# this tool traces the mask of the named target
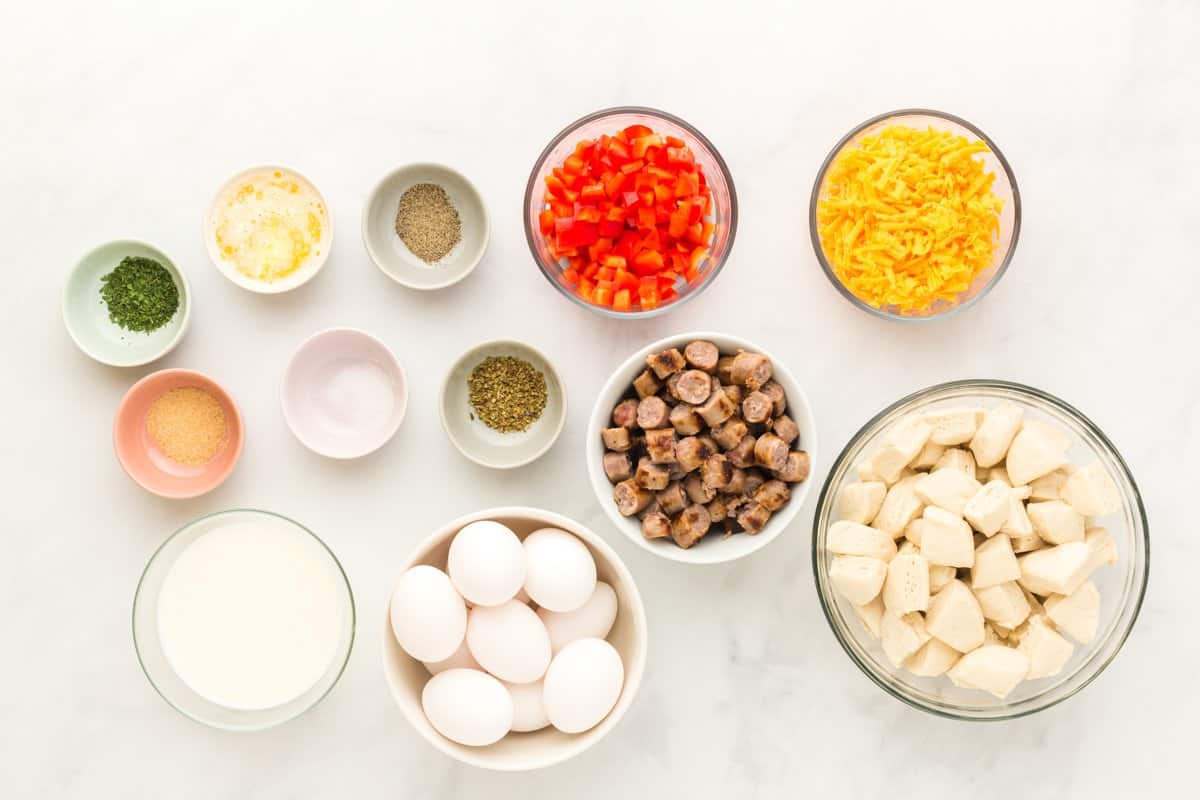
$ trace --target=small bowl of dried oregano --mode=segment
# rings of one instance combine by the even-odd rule
[[[385,275],[408,288],[426,290],[445,288],[465,278],[481,260],[489,240],[489,224],[485,207],[479,192],[463,175],[446,166],[432,163],[416,163],[400,167],[387,174],[376,186],[369,197],[362,217],[362,234],[365,247],[372,260]]]
[[[531,346],[514,340],[496,340],[477,345],[458,358],[443,381],[439,402],[442,424],[452,443],[471,461],[486,467],[504,469],[527,465],[549,450],[561,433],[566,417],[566,393],[562,381],[546,356]]]
[[[182,338],[187,329],[191,306],[187,281],[183,274],[161,250],[144,242],[133,240],[118,240],[101,244],[83,256],[70,273],[63,294],[63,316],[67,331],[80,350],[95,360],[108,365],[128,367],[144,365],[170,352]]]

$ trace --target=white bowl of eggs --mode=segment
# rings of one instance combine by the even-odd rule
[[[615,552],[593,531],[559,514],[527,507],[504,507],[476,512],[452,521],[423,541],[403,567],[389,603],[383,650],[384,671],[394,699],[412,726],[437,749],[466,764],[502,771],[533,770],[559,763],[590,748],[614,727],[632,703],[644,673],[647,639],[646,613],[632,576]]]

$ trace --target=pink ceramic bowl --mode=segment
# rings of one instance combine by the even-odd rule
[[[117,459],[127,474],[142,487],[159,496],[174,499],[184,499],[203,495],[220,485],[234,469],[242,451],[244,439],[243,421],[237,405],[226,391],[212,379],[198,372],[182,369],[166,369],[147,375],[132,386],[119,405],[114,422],[113,438]],[[158,397],[170,390],[184,387],[196,387],[213,395],[222,406],[226,422],[226,438],[220,449],[208,462],[200,465],[185,465],[171,461],[157,446],[147,430],[146,420],[151,406]]]

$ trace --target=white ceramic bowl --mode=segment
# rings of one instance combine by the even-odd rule
[[[587,750],[614,728],[634,701],[644,675],[647,647],[647,624],[641,596],[627,567],[601,537],[573,520],[548,511],[526,507],[501,507],[474,512],[452,521],[424,540],[396,573],[396,578],[415,565],[428,565],[444,569],[451,540],[465,525],[478,520],[495,520],[511,528],[521,539],[541,527],[555,527],[573,534],[586,544],[596,563],[598,578],[610,584],[618,595],[618,613],[608,639],[621,656],[625,675],[622,691],[613,710],[598,725],[580,734],[567,734],[550,727],[530,733],[510,733],[497,743],[483,747],[462,746],[445,738],[432,727],[422,710],[421,693],[430,676],[424,666],[402,650],[392,633],[388,609],[383,612],[383,668],[393,697],[403,714],[422,737],[444,753],[466,764],[501,771],[520,771],[538,769],[562,762]]]
[[[442,425],[452,443],[470,460],[485,467],[504,469],[517,467],[530,463],[550,449],[562,431],[566,417],[566,393],[564,385],[547,357],[531,346],[515,340],[497,340],[476,345],[459,357],[448,372],[442,384],[439,402]],[[527,361],[544,376],[547,390],[546,406],[540,418],[524,431],[503,433],[490,428],[474,415],[469,397],[467,380],[472,370],[487,357],[513,356]]]
[[[297,288],[312,279],[324,266],[332,249],[334,234],[333,218],[327,202],[315,184],[300,172],[290,167],[269,164],[249,167],[234,174],[222,184],[209,206],[204,217],[202,234],[210,259],[221,274],[240,287],[261,294],[278,294]],[[308,185],[319,200],[323,211],[322,222],[325,233],[321,240],[322,247],[319,253],[315,253],[294,272],[278,280],[267,282],[247,276],[225,260],[219,250],[215,236],[216,225],[215,214],[218,205],[231,185],[251,174],[268,170],[274,170],[287,174]]]
[[[740,349],[765,354],[772,361],[775,379],[786,392],[788,413],[800,428],[800,440],[792,446],[807,451],[814,468],[818,460],[818,448],[815,423],[808,398],[791,372],[771,353],[752,342],[722,333],[699,331],[671,336],[648,345],[634,354],[617,368],[599,393],[587,426],[586,443],[587,472],[598,501],[612,522],[633,542],[642,548],[670,560],[692,564],[713,564],[731,561],[747,556],[763,547],[780,535],[796,517],[814,482],[812,476],[803,482],[791,485],[792,497],[784,508],[772,515],[765,528],[756,535],[740,533],[728,538],[710,534],[689,549],[680,548],[670,539],[651,541],[644,538],[638,518],[621,516],[613,501],[613,486],[604,473],[602,462],[604,450],[600,431],[610,426],[613,407],[630,392],[632,380],[645,369],[647,356],[674,347],[682,348],[691,341],[701,339],[713,342],[724,356]]]
[[[472,272],[482,258],[489,240],[489,221],[482,198],[472,183],[458,172],[446,166],[432,163],[416,163],[397,168],[380,180],[368,198],[362,217],[362,234],[364,245],[371,259],[385,275],[404,286],[420,290],[440,289],[459,282]],[[444,189],[458,212],[461,222],[461,240],[446,256],[435,264],[426,263],[411,252],[394,230],[400,198],[413,184],[432,183]]]
[[[281,403],[286,422],[299,440],[316,453],[335,459],[357,458],[369,454],[390,440],[403,420],[407,404],[407,384],[404,370],[391,350],[380,340],[363,331],[350,328],[332,328],[315,334],[297,348],[285,372],[281,388]],[[362,389],[372,382],[377,390],[373,399]]]

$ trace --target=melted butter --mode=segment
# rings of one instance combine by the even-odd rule
[[[328,229],[327,216],[321,199],[313,186],[297,175],[276,170],[262,170],[243,177],[226,189],[218,200],[211,224],[217,249],[224,260],[245,276],[266,282],[282,279],[298,271],[309,259],[320,255]]]

